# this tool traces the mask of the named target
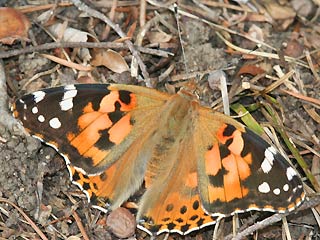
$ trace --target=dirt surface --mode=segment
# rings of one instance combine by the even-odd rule
[[[283,125],[283,129],[294,143],[306,162],[305,168],[314,176],[314,182],[310,181],[292,153],[278,133],[280,144],[299,171],[307,187],[307,194],[318,192],[320,167],[319,144],[320,121],[319,114],[320,100],[319,53],[319,35],[320,23],[313,10],[319,7],[312,2],[305,1],[305,7],[311,6],[310,11],[298,9],[296,1],[290,1],[282,7],[283,12],[274,9],[272,4],[266,6],[262,2],[260,7],[267,10],[266,14],[233,10],[230,6],[248,10],[248,5],[237,5],[231,1],[224,9],[220,4],[207,10],[201,9],[200,5],[187,1],[182,1],[181,8],[199,17],[216,23],[220,28],[213,27],[197,19],[192,19],[181,14],[179,18],[185,55],[180,51],[180,39],[176,32],[171,32],[158,21],[154,26],[149,28],[142,46],[156,46],[161,42],[162,49],[177,52],[176,57],[168,59],[142,53],[142,60],[149,69],[154,69],[150,74],[154,87],[163,91],[173,92],[180,86],[179,82],[193,76],[202,77],[197,83],[202,104],[210,106],[215,105],[217,99],[221,99],[219,81],[210,80],[207,73],[216,70],[223,70],[227,77],[228,89],[234,88],[237,94],[230,94],[231,102],[237,102],[256,110],[251,113],[254,118],[264,126],[276,125],[264,113],[266,106],[272,106]],[[38,54],[40,52],[64,58],[59,47],[52,49],[18,54],[3,58],[5,77],[2,84],[7,90],[1,93],[2,108],[0,119],[0,196],[2,200],[0,206],[0,239],[40,239],[35,227],[26,223],[25,219],[17,209],[21,209],[36,225],[48,239],[86,239],[85,233],[89,239],[117,239],[106,224],[106,214],[89,207],[85,195],[71,183],[63,160],[53,149],[26,135],[15,119],[11,117],[9,107],[18,96],[46,87],[81,82],[122,82],[145,85],[144,81],[131,79],[129,74],[119,74],[112,67],[98,66],[91,71],[71,70],[70,66],[59,65]],[[17,39],[13,45],[0,43],[0,54],[15,49],[21,49],[36,42],[40,45],[53,41],[40,27],[48,28],[54,24],[69,21],[66,26],[96,35],[100,41],[105,25],[100,20],[81,16],[81,12],[74,6],[49,6],[50,1],[31,1],[35,5],[46,6],[45,10],[37,11],[29,6],[25,14],[32,23],[28,36],[29,41]],[[319,229],[310,208],[288,216],[289,228],[292,239],[306,239],[309,235],[313,240],[320,237]],[[119,6],[113,19],[135,42],[139,29],[139,4],[132,1],[131,6],[121,5],[119,0]],[[148,4],[145,21],[149,22],[155,15],[154,11],[171,16],[165,20],[178,31],[173,13],[165,8]],[[258,239],[280,239],[282,235],[282,223],[278,222],[258,232]],[[185,237],[173,234],[168,239],[212,239],[213,228],[212,225]],[[250,226],[272,214],[266,213],[247,213],[239,216],[241,226]],[[255,52],[276,53],[282,60],[275,59],[270,55],[265,57],[253,54],[256,43],[247,39],[256,37],[273,48],[263,46]],[[74,54],[74,48],[66,48],[67,53],[75,63],[90,63],[85,54]],[[292,70],[293,74],[290,78],[269,91],[263,92],[264,88],[268,87],[280,77],[276,74],[285,74]],[[228,217],[220,229],[220,236],[230,236],[232,232],[232,219]],[[92,2],[90,6],[99,10],[108,15],[112,1],[105,1],[106,7],[101,7],[104,1]],[[129,65],[133,55],[124,47],[115,49]],[[24,1],[0,1],[0,6],[19,8],[24,5]],[[219,30],[228,41],[241,48],[236,50],[229,47],[215,33]],[[147,234],[137,229],[135,235],[130,239],[150,239]],[[116,41],[119,37],[112,29],[105,41],[109,42]],[[241,81],[252,83],[249,90],[238,91]],[[176,68],[166,77],[159,79],[174,61]],[[54,11],[48,19],[40,20],[39,16],[46,11]],[[163,30],[170,34],[170,39],[164,42]],[[307,61],[303,50],[309,50],[311,61]],[[248,49],[253,51],[251,56],[240,49]],[[295,61],[284,59],[284,55],[290,55]],[[235,32],[220,31],[223,27]],[[281,71],[273,70],[276,65],[280,66]],[[93,56],[93,49],[86,50]],[[237,75],[239,68],[242,78]],[[14,203],[18,208],[12,206],[9,202]],[[164,239],[164,234],[157,239]],[[222,112],[221,103],[218,109]],[[42,75],[34,75],[47,72]]]

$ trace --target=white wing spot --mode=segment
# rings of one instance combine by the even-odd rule
[[[39,115],[38,118],[39,123],[40,122],[44,122],[45,120],[44,116],[43,115]]]
[[[297,175],[295,171],[292,167],[288,167],[286,171],[287,178],[290,182],[293,178],[293,177]]]
[[[69,99],[64,100],[59,103],[60,107],[62,111],[67,111],[73,108],[73,98],[69,98]]]
[[[296,188],[293,188],[293,194],[294,192],[295,194],[298,189],[298,187],[294,187]]]
[[[75,90],[76,89],[75,85],[71,84],[67,85],[64,87],[64,90]]]
[[[289,186],[290,185],[286,184],[283,186],[283,189],[286,193],[289,189]]]
[[[281,191],[279,190],[281,189],[277,188],[273,190],[273,192],[275,195],[279,195]]]
[[[50,127],[55,128],[53,129],[57,129],[61,127],[61,123],[58,118],[52,118],[49,122]]]
[[[43,100],[46,94],[44,91],[37,91],[33,93],[35,103],[38,103]]]
[[[267,193],[270,192],[270,187],[268,183],[266,182],[264,182],[258,186],[258,188],[259,192],[263,193]]]
[[[59,104],[62,111],[67,111],[73,108],[73,99],[77,94],[78,91],[76,89],[74,85],[68,85],[64,87],[65,92],[61,102]]]
[[[271,146],[267,149],[270,149],[268,150],[274,154],[274,155],[277,154],[277,150],[272,146]]]
[[[71,98],[73,98],[77,95],[77,91],[76,89],[72,89],[68,90],[66,88],[66,92],[64,93],[63,100]]]
[[[34,106],[31,111],[32,111],[33,114],[37,114],[38,112],[38,108],[35,106]]]
[[[269,173],[271,170],[273,165],[274,159],[274,155],[275,153],[273,152],[276,152],[274,148],[272,147],[268,147],[265,151],[264,153],[265,157],[261,165],[261,168],[264,173]]]

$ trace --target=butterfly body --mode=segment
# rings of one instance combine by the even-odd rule
[[[290,211],[300,205],[305,196],[301,181],[295,171],[278,152],[276,149],[232,118],[200,105],[196,97],[188,91],[182,90],[176,94],[171,95],[147,88],[129,85],[83,84],[47,89],[24,96],[14,104],[14,115],[19,119],[30,134],[45,142],[59,151],[66,161],[73,182],[84,191],[94,205],[97,197],[105,197],[111,209],[118,207],[139,189],[143,184],[146,189],[139,202],[137,220],[140,228],[150,233],[175,232],[185,234],[208,225],[214,224],[217,217],[250,210],[264,210],[280,212]]]

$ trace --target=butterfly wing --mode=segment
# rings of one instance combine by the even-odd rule
[[[91,200],[99,196],[105,197],[115,207],[119,206],[145,182],[146,190],[141,199],[137,217],[140,227],[150,233],[173,232],[185,234],[215,222],[215,215],[226,215],[247,210],[260,209],[282,212],[291,210],[301,203],[304,197],[304,193],[300,179],[293,169],[276,150],[259,137],[231,118],[202,107],[193,98],[191,94],[182,92],[172,96],[147,88],[125,85],[89,85],[73,85],[40,91],[26,96],[17,101],[14,107],[14,114],[31,134],[57,149],[65,159],[74,183],[80,186]]]
[[[234,120],[224,115],[218,113],[214,113],[205,108],[199,109],[199,116],[196,128],[195,139],[201,147],[197,149],[199,181],[199,189],[201,201],[206,213],[214,215],[229,215],[235,212],[242,212],[252,210],[262,210],[279,212],[281,213],[292,210],[302,203],[305,196],[301,180],[296,172],[278,151],[260,137]]]
[[[73,182],[82,188],[90,198],[94,199],[98,196],[106,197],[115,207],[119,205],[138,189],[143,180],[146,162],[150,154],[144,145],[158,123],[158,111],[168,99],[168,95],[148,88],[126,85],[88,84],[82,84],[46,89],[24,96],[16,101],[13,107],[14,116],[18,118],[29,133],[57,150],[66,160]]]
[[[151,234],[159,234],[163,232],[175,232],[184,235],[201,228],[215,223],[215,218],[206,214],[201,206],[198,190],[198,184],[197,161],[194,149],[196,146],[191,138],[187,135],[181,140],[178,135],[173,141],[168,149],[161,148],[162,150],[160,154],[154,154],[155,157],[150,160],[146,177],[147,189],[139,203],[139,210],[137,216],[139,228],[144,230]],[[156,173],[156,176],[148,176],[148,172]],[[151,164],[158,161],[162,164]],[[184,124],[182,121],[181,126],[182,129]],[[154,178],[149,181],[149,177]]]

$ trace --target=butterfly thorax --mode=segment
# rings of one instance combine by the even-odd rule
[[[153,175],[159,175],[161,173],[161,169],[168,169],[165,166],[171,165],[171,167],[179,163],[178,155],[180,155],[181,147],[186,141],[190,142],[192,139],[195,123],[197,116],[197,109],[199,105],[197,101],[188,99],[190,95],[184,95],[176,94],[171,97],[159,113],[159,123],[156,131],[150,140],[154,143],[152,158],[150,162],[148,171]],[[186,135],[191,137],[188,139],[185,138]]]

